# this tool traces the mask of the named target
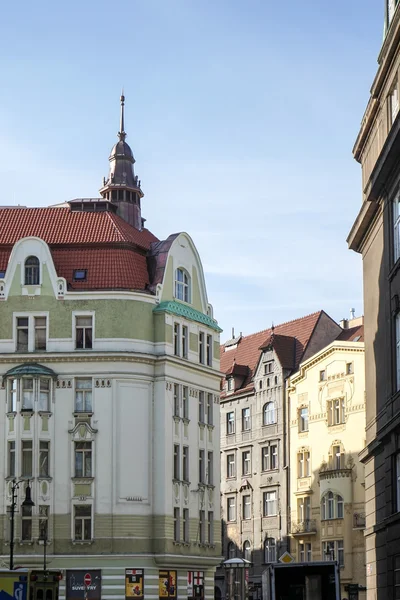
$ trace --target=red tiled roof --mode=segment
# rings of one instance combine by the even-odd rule
[[[71,211],[69,207],[60,207],[58,208],[6,208],[0,210],[0,245],[13,245],[21,238],[32,236],[38,237],[50,245],[88,244],[128,242],[147,250],[152,242],[159,241],[156,237],[146,229],[140,231],[131,226],[120,217],[110,211],[100,212]]]
[[[344,329],[337,338],[338,341],[355,341],[364,342],[364,326],[360,325],[348,329]]]
[[[323,311],[319,311],[307,316],[275,326],[273,330],[270,328],[241,338],[236,348],[227,351],[222,344],[221,349],[221,371],[225,373],[231,370],[234,361],[241,365],[247,365],[249,368],[249,375],[243,383],[240,392],[244,388],[248,386],[254,374],[254,371],[258,363],[261,351],[260,348],[270,344],[272,332],[277,339],[277,344],[278,358],[283,360],[283,368],[297,368],[305,348]],[[291,361],[291,367],[286,366],[290,361],[290,357],[295,355],[295,359]],[[296,347],[294,350],[294,338],[296,338]]]
[[[149,277],[146,256],[151,244],[159,240],[147,229],[140,231],[131,226],[120,217],[112,212],[97,212],[71,211],[69,207],[8,209],[0,209],[0,270],[5,270],[14,244],[23,237],[37,237],[49,244],[58,276],[63,277],[67,280],[69,289],[83,290],[98,289],[118,289],[145,290],[149,284]],[[74,269],[87,269],[87,280],[78,282],[73,281]]]

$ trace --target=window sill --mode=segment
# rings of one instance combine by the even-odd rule
[[[215,426],[212,424],[207,423],[207,425],[208,429],[212,431],[213,430],[215,429]]]
[[[50,411],[43,410],[39,410],[38,413],[41,416],[50,416],[48,417],[52,416],[52,412]]]
[[[9,411],[8,413],[7,411],[7,416],[8,418],[13,417],[14,417],[18,414],[17,411]]]
[[[183,417],[182,420],[185,425],[189,424],[190,423],[190,419],[186,417]]]
[[[72,540],[72,544],[75,545],[91,545],[94,543],[94,539],[90,539],[92,540]]]
[[[262,474],[275,473],[279,471],[279,469],[277,468],[273,469],[269,469],[263,470],[261,472]]]
[[[93,416],[93,411],[74,411],[73,415],[75,416],[73,417],[80,417],[84,416],[85,417],[89,417]]]
[[[34,540],[19,540],[16,542],[20,545],[26,546],[30,546],[34,544]]]
[[[94,477],[92,476],[75,476],[70,479],[74,482],[82,483],[84,481],[88,481],[90,482],[94,481]]]

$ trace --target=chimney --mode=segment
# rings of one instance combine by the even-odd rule
[[[339,323],[341,328],[344,329],[348,329],[349,327],[349,323],[348,319],[343,318]]]

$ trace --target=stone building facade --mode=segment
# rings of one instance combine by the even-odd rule
[[[366,563],[368,600],[400,598],[400,342],[400,231],[399,226],[400,204],[400,120],[399,113],[400,73],[400,10],[398,0],[386,0],[384,40],[378,58],[378,69],[372,85],[370,97],[353,151],[356,159],[362,165],[362,204],[348,238],[349,248],[363,255],[363,267],[365,328],[366,393],[366,446],[361,456],[365,466],[366,518]]]
[[[3,566],[8,564],[10,528],[8,512],[14,479],[19,482],[15,530],[15,565],[41,567],[45,540],[48,567],[64,570],[61,598],[84,596],[83,574],[92,573],[94,599],[124,598],[133,572],[143,598],[214,598],[214,568],[221,562],[220,535],[219,328],[208,302],[201,260],[191,238],[184,232],[160,241],[144,227],[141,211],[143,192],[133,170],[134,158],[125,138],[122,104],[119,138],[110,155],[110,173],[101,190],[102,198],[74,200],[61,206],[46,208],[5,208],[0,210],[0,387],[2,445],[0,449],[0,553]],[[28,480],[32,491],[33,509],[20,508]]]
[[[336,340],[301,364],[298,371],[289,378],[287,390],[289,435],[288,439],[290,474],[290,521],[291,553],[298,562],[338,560],[341,570],[341,598],[347,597],[346,588],[349,584],[365,587],[365,544],[364,540],[365,514],[364,466],[359,459],[359,453],[365,446],[365,381],[363,327],[361,318],[343,322],[346,327]],[[360,598],[365,597],[365,592],[360,592]]]

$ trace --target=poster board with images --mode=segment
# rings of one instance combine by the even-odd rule
[[[125,597],[127,600],[132,598],[136,598],[138,600],[143,600],[144,596],[144,569],[125,569]]]
[[[177,583],[177,572],[169,570],[159,570],[159,598],[162,599],[167,598],[171,599],[176,599],[177,595],[176,585]]]
[[[66,571],[66,600],[101,600],[101,570],[85,569],[71,569]],[[85,585],[85,578],[91,581],[89,585]]]

